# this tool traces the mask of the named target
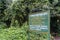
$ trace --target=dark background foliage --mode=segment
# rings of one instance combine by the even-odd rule
[[[4,28],[9,28],[9,27],[14,26],[15,27],[19,26],[20,27],[23,25],[23,23],[28,22],[28,15],[29,15],[29,13],[32,13],[33,12],[47,11],[47,10],[50,10],[51,22],[50,24],[52,25],[50,27],[51,27],[51,30],[52,32],[57,32],[60,33],[59,31],[60,31],[60,25],[59,24],[60,24],[60,18],[59,18],[60,17],[59,15],[60,15],[60,1],[59,0],[44,0],[42,1],[42,0],[17,0],[17,1],[15,0],[15,1],[11,0],[10,1],[9,0],[0,0],[0,25],[1,25],[1,27],[4,27]],[[59,22],[56,21],[59,20]],[[53,29],[55,29],[53,30]],[[54,30],[56,30],[54,31]],[[2,26],[3,25],[3,26]]]

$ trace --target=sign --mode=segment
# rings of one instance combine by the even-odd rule
[[[42,32],[42,34],[45,33],[46,33],[47,38],[46,39],[47,40],[49,40],[50,30],[50,14],[48,10],[47,12],[43,12],[39,13],[41,12],[30,14],[29,17],[29,28],[30,32],[34,32],[38,34],[41,34]],[[44,40],[44,39],[40,39],[40,40]]]
[[[37,13],[30,15],[29,16],[29,24],[30,30],[31,30],[42,31],[40,32],[44,31],[42,32],[46,31],[46,33],[49,29],[49,13],[48,12],[45,12],[41,13]]]

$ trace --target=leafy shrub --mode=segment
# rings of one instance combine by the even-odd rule
[[[0,29],[0,40],[27,40],[27,27],[29,26],[22,25],[24,26],[20,28],[18,27],[12,27],[4,29]]]
[[[6,24],[2,22],[0,22],[0,29],[2,29],[6,28]]]

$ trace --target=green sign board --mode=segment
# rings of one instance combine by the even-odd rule
[[[37,34],[41,35],[40,39],[39,37],[36,39],[32,39],[31,38],[32,36],[30,34],[31,37],[29,38],[32,40],[37,40],[38,39],[39,40],[43,40],[47,39],[45,40],[49,40],[50,34],[50,12],[48,11],[44,12],[42,12],[34,13],[29,15],[29,30],[31,34],[35,34],[37,37]],[[42,36],[46,35],[46,38],[44,39],[44,37]]]

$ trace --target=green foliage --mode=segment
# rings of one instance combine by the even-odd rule
[[[29,35],[30,33],[30,40],[48,40],[48,36],[47,32],[45,33],[40,33],[38,34],[34,32],[30,32]]]
[[[0,24],[0,29],[2,30],[0,31],[0,40],[8,40],[11,39],[11,40],[22,40],[23,39],[23,40],[27,40],[27,37],[25,35],[27,35],[27,32],[26,31],[27,31],[27,29],[24,24],[24,26],[22,26],[25,22],[28,21],[28,15],[29,13],[32,13],[32,10],[38,10],[38,9],[43,11],[47,11],[48,9],[51,11],[51,14],[56,15],[58,14],[59,15],[60,14],[60,3],[59,0],[17,0],[12,2],[8,5],[8,3],[6,2],[6,0],[0,0],[0,22],[1,24]],[[58,32],[60,33],[60,28],[59,29],[60,25],[58,25],[58,29],[59,31]],[[8,27],[10,26],[10,28],[7,28]],[[10,21],[10,24],[9,24],[9,21]],[[21,31],[22,31],[22,34],[21,34]],[[7,26],[9,24],[9,26]],[[16,27],[15,29],[14,27]],[[20,27],[19,29],[18,27]],[[6,28],[5,30],[4,28]],[[7,21],[8,20],[8,21]],[[1,22],[2,22],[2,23]],[[57,22],[56,22],[57,23]],[[11,27],[12,27],[12,28]],[[21,36],[22,35],[22,36]],[[25,37],[26,37],[26,38]],[[15,39],[16,38],[16,39]]]
[[[7,1],[1,0],[0,1],[0,21],[2,21],[4,16],[4,11],[6,8],[6,3],[5,2]]]
[[[23,28],[16,27],[12,27],[5,29],[0,29],[0,40],[27,40],[28,35],[27,34],[27,30],[28,26],[25,24],[21,27]]]
[[[43,9],[45,8],[45,10],[48,6],[47,2],[48,4],[48,0],[43,1],[39,0],[32,0],[34,1],[30,0],[25,0],[27,1],[24,0],[20,1],[22,0],[18,0],[13,2],[12,2],[10,6],[6,9],[4,13],[5,13],[5,15],[4,19],[6,20],[10,19],[11,21],[10,27],[11,26],[15,26],[15,21],[17,20],[20,26],[25,22],[28,20],[28,13],[29,15],[28,11],[29,9],[31,13],[32,9],[36,8]],[[28,8],[28,9],[25,8],[29,7]],[[40,5],[42,6],[39,6]],[[25,11],[25,9],[26,9],[26,10]]]
[[[8,26],[4,23],[0,22],[0,29],[3,29],[7,27]]]
[[[0,1],[4,1],[0,3],[1,5],[0,4],[1,8],[2,12],[4,12],[0,14],[2,14],[0,19],[2,19],[0,20],[4,22],[5,21],[9,22],[7,20],[11,21],[10,26],[16,26],[16,24],[19,24],[17,26],[20,25],[18,26],[22,26],[24,22],[26,22],[28,19],[28,15],[30,11],[31,13],[33,9],[38,8],[40,11],[40,9],[44,10],[44,9],[48,8],[48,0],[40,1],[42,0],[32,0],[34,1],[30,0],[17,0],[10,3],[9,6],[7,3],[9,2],[6,2],[7,0],[6,1],[2,0]],[[18,23],[14,22],[17,20]],[[3,7],[4,9],[3,11],[2,9]],[[7,6],[7,8],[4,7]]]
[[[30,32],[28,36],[28,27],[27,23],[24,23],[24,24],[21,28],[17,27],[12,27],[5,29],[0,29],[0,40],[26,40],[30,37],[31,40],[47,40],[48,39],[48,35],[45,33],[35,34],[35,32]],[[29,37],[29,35],[30,35],[30,36]]]
[[[57,14],[60,13],[60,6],[59,6],[59,1],[58,0],[53,0],[52,3],[50,2],[51,0],[44,0],[43,2],[42,0],[34,0],[32,1],[32,0],[16,0],[16,1],[11,2],[9,5],[7,4],[7,2],[6,2],[8,0],[4,1],[4,0],[0,0],[0,9],[1,9],[1,14],[0,14],[0,18],[1,20],[0,21],[7,21],[7,20],[10,20],[11,21],[10,26],[15,26],[16,23],[15,22],[17,20],[18,22],[17,24],[19,24],[20,27],[25,22],[28,20],[28,15],[27,14],[29,14],[29,13],[27,13],[28,12],[28,10],[25,10],[28,7],[29,10],[30,10],[30,12],[32,12],[32,10],[34,10],[34,9],[36,10],[38,9],[44,11],[44,10],[50,9],[51,10],[51,14]],[[7,9],[6,6],[8,6]],[[27,19],[26,18],[27,17]],[[56,4],[55,4],[56,3]],[[36,9],[35,8],[36,8]],[[25,20],[25,21],[24,21]],[[18,26],[18,25],[17,26]]]

